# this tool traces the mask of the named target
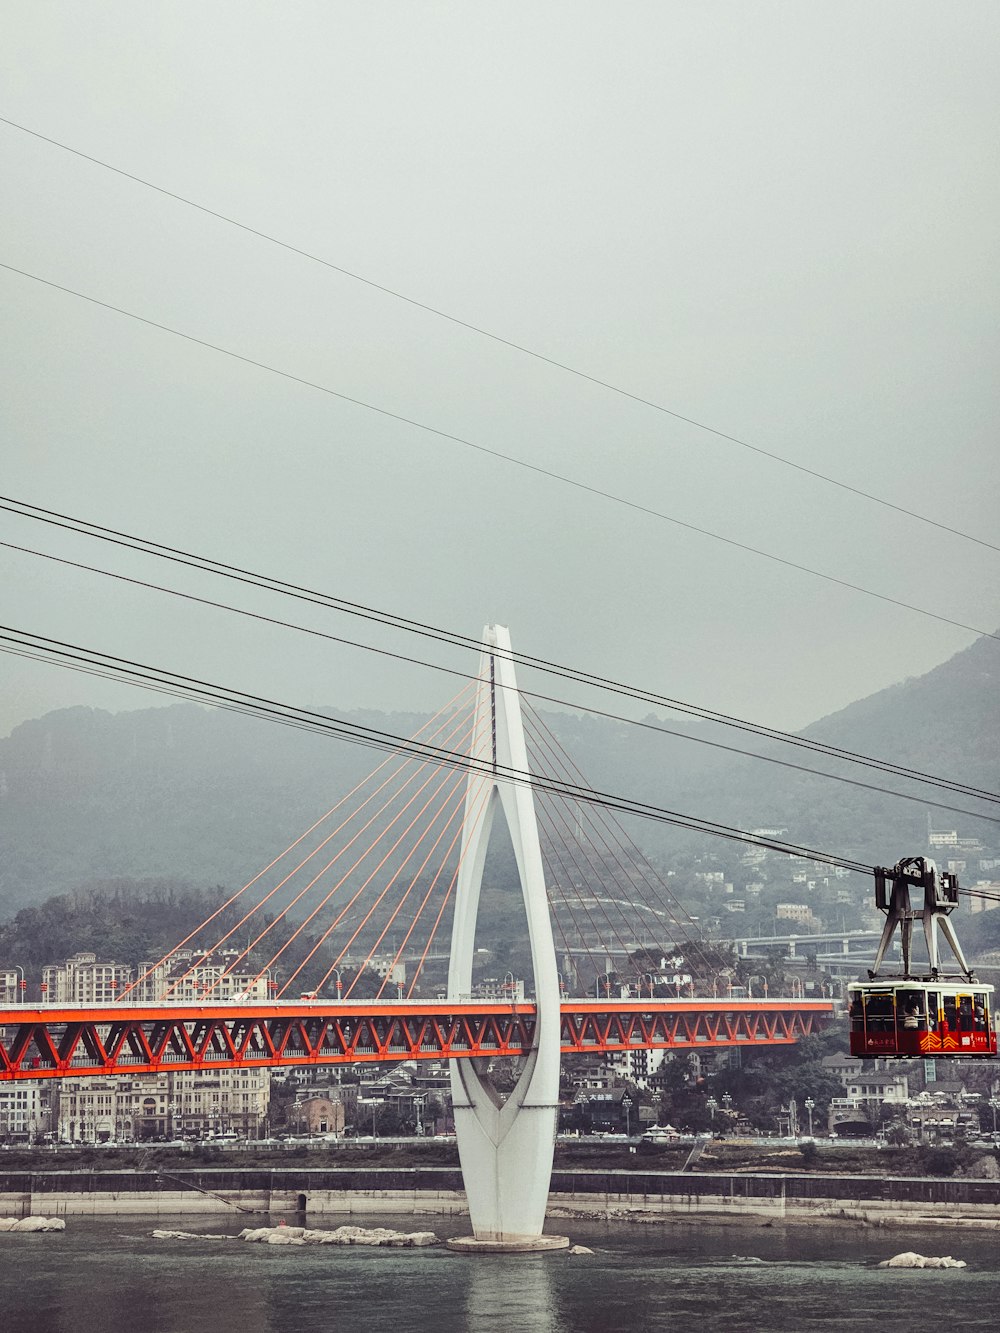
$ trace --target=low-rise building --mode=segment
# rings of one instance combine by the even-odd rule
[[[324,1092],[312,1090],[298,1097],[289,1109],[287,1122],[289,1131],[294,1134],[342,1134],[349,1119],[353,1120],[353,1111],[349,1117],[346,1097],[348,1086],[330,1088]],[[357,1088],[353,1088],[355,1095],[351,1100],[356,1104]]]

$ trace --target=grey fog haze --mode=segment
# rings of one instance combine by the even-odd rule
[[[998,8],[994,3],[457,4],[251,3],[8,6],[0,60],[0,116],[378,283],[796,463],[997,544]],[[594,488],[590,493],[254,367],[1,268],[0,493],[474,636],[488,620],[510,625],[515,648],[789,729],[943,661],[998,625],[1000,553],[927,526],[466,330],[0,122],[2,262],[266,365]],[[441,706],[456,687],[442,676],[0,548],[4,624],[300,704],[419,711]],[[460,655],[3,514],[0,539],[453,665],[469,666]],[[45,710],[80,703],[127,710],[156,701],[139,689],[0,655],[0,734]],[[602,490],[969,626],[965,630],[835,585],[602,498]]]

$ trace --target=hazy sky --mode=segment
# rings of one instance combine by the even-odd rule
[[[58,3],[8,5],[0,54],[0,114],[339,265],[758,446],[997,542],[998,9],[995,3],[433,3]],[[0,269],[4,334],[0,492],[470,634],[492,619],[511,625],[515,647],[779,726],[796,727],[894,681],[924,672],[976,636],[813,578],[253,368]],[[2,261],[340,392],[986,631],[999,626],[1000,554],[931,529],[486,340],[0,124]],[[424,710],[451,693],[440,678],[1,550],[4,623],[298,703]],[[366,626],[255,596],[2,515],[0,537],[365,638]],[[0,732],[53,707],[87,702],[115,709],[149,706],[157,696],[1,656]]]

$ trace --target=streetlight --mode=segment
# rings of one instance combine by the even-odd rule
[[[808,1117],[808,1129],[809,1137],[813,1138],[813,1112],[815,1105],[815,1101],[811,1097],[807,1097],[804,1102]]]
[[[718,1103],[714,1097],[715,1096],[710,1096],[706,1102],[706,1106],[710,1113],[713,1131],[714,1133],[715,1115],[718,1108]]]
[[[731,1109],[733,1100],[731,1094],[727,1092],[723,1093],[721,1100],[723,1108],[726,1113],[729,1113]]]
[[[621,1105],[626,1117],[626,1137],[630,1138],[630,1114],[633,1104],[633,1100],[630,1094],[626,1091],[622,1096]]]

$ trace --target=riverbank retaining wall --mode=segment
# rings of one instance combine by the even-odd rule
[[[107,1214],[304,1213],[313,1215],[462,1214],[468,1211],[458,1168],[389,1168],[331,1170],[275,1169],[216,1169],[168,1171],[57,1171],[0,1173],[0,1216],[61,1216]],[[674,1216],[753,1216],[771,1220],[845,1218],[875,1223],[924,1219],[1000,1224],[1000,1182],[962,1179],[803,1175],[557,1170],[553,1173],[548,1211],[555,1217],[628,1218],[639,1221]]]

